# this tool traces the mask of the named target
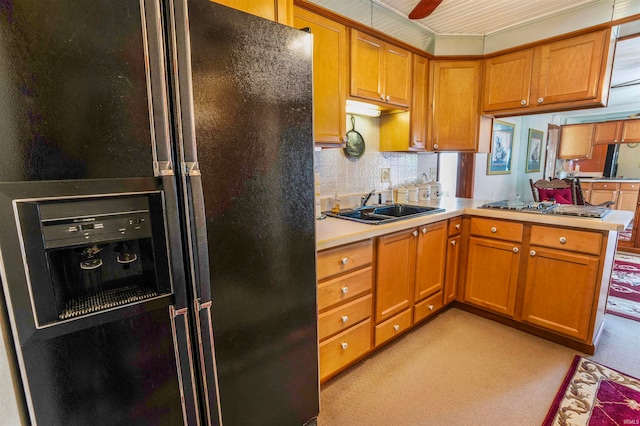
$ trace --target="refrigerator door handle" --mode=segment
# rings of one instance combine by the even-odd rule
[[[210,301],[202,304],[197,298],[194,302],[194,307],[196,314],[196,327],[200,366],[200,371],[202,375],[203,391],[204,394],[202,399],[205,406],[204,411],[207,417],[205,424],[214,425],[222,425],[219,393],[218,391],[217,368],[215,360],[215,354],[211,310],[212,304]],[[212,418],[215,414],[218,418]]]
[[[174,349],[179,386],[182,402],[184,424],[201,424],[200,419],[200,411],[198,405],[197,383],[194,371],[194,361],[190,341],[190,329],[188,315],[188,308],[176,309],[172,304],[169,308],[173,338]]]

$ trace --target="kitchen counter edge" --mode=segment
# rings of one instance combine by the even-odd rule
[[[550,215],[515,212],[511,210],[491,209],[479,208],[484,204],[491,201],[459,198],[444,198],[438,201],[424,201],[410,204],[445,208],[445,212],[432,214],[411,219],[407,219],[380,225],[371,225],[330,217],[316,221],[316,232],[317,250],[323,250],[383,235],[437,222],[464,215],[470,215],[527,222],[601,231],[623,231],[633,218],[633,212],[622,210],[614,210],[602,219],[583,218],[572,216]]]

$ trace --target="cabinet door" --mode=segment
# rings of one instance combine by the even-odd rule
[[[381,101],[384,60],[384,43],[376,38],[356,30],[351,29],[351,67],[350,74],[351,78],[350,85],[351,89],[350,92],[352,96],[368,99],[376,101]]]
[[[547,44],[534,49],[532,84],[531,93],[532,99],[531,103],[535,105],[543,105],[566,102],[595,99],[600,93],[602,86],[602,76],[606,67],[605,52],[608,47],[610,30],[603,30]]]
[[[621,143],[636,143],[640,142],[640,119],[632,119],[630,120],[624,120],[623,122],[621,134]]]
[[[637,207],[640,185],[636,183],[620,183],[619,186],[618,194],[615,208],[618,210],[625,210],[635,212]]]
[[[591,157],[592,149],[592,142],[595,129],[595,123],[584,123],[586,124],[565,125],[561,127],[561,132],[558,156],[558,158],[567,159],[587,159]]]
[[[443,300],[445,305],[455,300],[457,287],[459,262],[460,256],[460,246],[461,236],[457,234],[457,236],[449,238],[447,248],[447,254],[445,272],[445,284]]]
[[[390,318],[406,309],[410,309],[413,304],[413,288],[415,276],[416,242],[418,231],[413,229],[383,236],[377,239],[376,287],[376,299],[375,318],[376,324]]]
[[[593,140],[593,145],[606,145],[610,144],[619,143],[621,129],[622,127],[622,121],[613,121],[609,122],[604,122],[596,123],[595,132]]]
[[[470,236],[464,301],[513,318],[515,306],[515,300],[518,278],[521,244],[474,237]]]
[[[296,28],[310,28],[313,35],[313,96],[314,142],[324,144],[342,144],[346,133],[345,107],[348,78],[348,56],[347,31],[344,25],[303,9],[295,7],[294,23]]]
[[[533,53],[533,49],[526,49],[521,51],[510,53],[485,60],[484,67],[483,111],[490,111],[510,109],[524,108],[529,105],[529,94],[532,70]]]
[[[584,340],[587,336],[592,314],[592,306],[595,296],[596,282],[599,263],[599,257],[544,248],[532,245],[528,262],[522,314],[523,321],[566,335]]]
[[[414,304],[443,289],[444,285],[444,280],[447,233],[447,221],[440,222],[420,227],[417,243],[416,271],[414,297]]]
[[[591,184],[591,199],[590,203],[596,205],[605,202],[610,201],[617,202],[618,191],[619,187],[617,183],[607,182],[596,182]]]
[[[412,56],[410,52],[406,50],[390,44],[384,43],[384,69],[382,86],[383,90],[381,95],[384,96],[383,102],[406,107],[410,106],[412,82]]]
[[[410,114],[410,124],[411,128],[409,146],[410,149],[422,150],[426,149],[427,129],[428,95],[427,89],[428,69],[428,59],[418,55],[413,55],[413,93]]]
[[[608,145],[593,145],[592,150],[591,157],[588,159],[580,160],[579,163],[580,168],[580,172],[593,172],[602,173],[604,170]],[[584,182],[583,184],[583,191],[584,189]],[[586,200],[586,193],[585,198]]]
[[[254,15],[287,25],[291,25],[293,21],[293,0],[211,0],[211,1]]]
[[[478,134],[480,115],[480,91],[481,87],[482,61],[475,60],[469,61],[447,61],[433,60],[430,65],[429,96],[430,100],[428,125],[429,133],[429,149],[439,151],[466,151],[473,152],[477,150]]]

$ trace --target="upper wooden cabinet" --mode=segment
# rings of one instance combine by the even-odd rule
[[[595,130],[595,123],[585,123],[581,124],[565,125],[561,127],[561,131],[559,147],[558,158],[563,159],[587,159],[591,157],[592,149],[592,142]]]
[[[351,29],[351,88],[350,92],[352,96],[386,104],[408,107],[411,99],[411,65],[412,55],[409,51],[385,42],[358,30]]]
[[[593,140],[593,145],[605,145],[623,143],[633,143],[640,142],[640,119],[634,119],[632,120],[621,120],[595,123],[595,132]]]
[[[427,58],[413,54],[413,92],[410,111],[381,115],[380,120],[380,151],[425,151],[427,144],[427,126],[428,100],[427,83],[429,62]]]
[[[287,25],[292,26],[293,22],[293,0],[211,0],[211,1],[254,15]]]
[[[427,123],[428,129],[428,149],[434,151],[463,151],[474,152],[478,150],[480,119],[480,96],[482,69],[482,60],[432,60],[430,65],[429,84],[429,111]]]
[[[614,47],[610,28],[495,57],[485,60],[485,76],[482,112],[498,116],[503,115],[524,114],[605,105],[608,97],[610,76]]]
[[[344,25],[304,9],[298,7],[294,8],[294,24],[296,28],[310,28],[313,36],[313,103],[314,125],[314,141],[319,144],[342,144],[346,134],[345,105],[347,95],[348,75],[348,51],[347,30]]]

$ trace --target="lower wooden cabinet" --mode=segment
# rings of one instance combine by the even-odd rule
[[[359,242],[318,252],[318,325],[320,356],[320,379],[322,383],[365,355],[372,349],[373,339],[373,331],[371,318],[373,306],[373,242],[369,240]]]
[[[399,314],[375,326],[375,347],[406,331],[409,329],[412,323],[412,309],[407,309]]]

